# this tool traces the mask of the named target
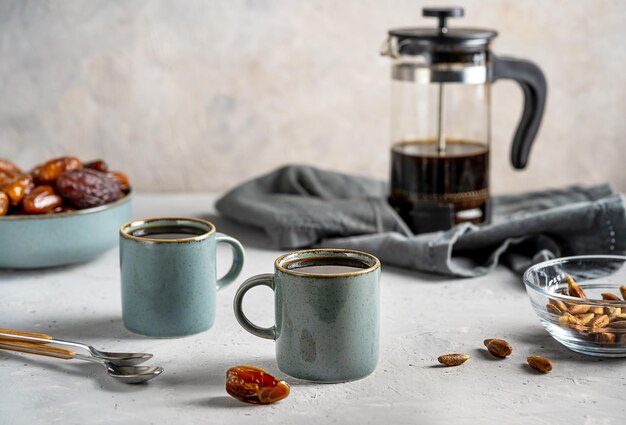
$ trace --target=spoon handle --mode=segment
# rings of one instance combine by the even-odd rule
[[[23,336],[33,338],[37,338],[49,340],[53,339],[49,335],[38,333],[34,333],[22,331],[7,329],[0,328],[0,333],[12,335],[15,335],[18,341],[20,336]],[[12,338],[3,336],[2,339],[8,339],[13,340]],[[45,342],[39,342],[39,344],[45,344]]]
[[[74,358],[76,352],[52,346],[45,346],[38,344],[34,344],[26,342],[0,340],[0,349],[22,352],[32,354],[63,359],[67,360]]]

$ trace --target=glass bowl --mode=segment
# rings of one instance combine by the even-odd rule
[[[626,303],[619,288],[626,284],[626,256],[597,255],[597,256],[581,256],[560,258],[540,263],[528,269],[523,278],[531,304],[541,323],[553,338],[571,350],[587,355],[605,357],[626,357]],[[586,293],[587,299],[568,296],[568,277],[572,278]],[[614,294],[615,300],[603,299],[603,294]]]

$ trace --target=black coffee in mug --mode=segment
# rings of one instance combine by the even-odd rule
[[[204,234],[206,231],[198,227],[188,226],[177,226],[152,226],[140,227],[128,233],[131,235],[137,237],[150,239],[171,240],[190,238]]]
[[[301,273],[316,275],[323,274],[327,275],[351,273],[361,271],[371,266],[355,258],[327,257],[314,257],[293,261],[285,264],[285,268],[289,270]]]

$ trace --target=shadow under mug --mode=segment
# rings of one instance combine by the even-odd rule
[[[211,222],[195,218],[151,218],[126,223],[120,229],[120,257],[123,323],[128,330],[145,336],[170,337],[191,335],[210,329],[214,323],[216,310],[216,292],[236,279],[242,270],[244,259],[244,248],[236,239],[218,232]],[[218,243],[227,243],[233,250],[233,261],[229,271],[219,280],[216,275],[216,249]]]
[[[234,301],[235,316],[242,327],[254,335],[276,341],[277,365],[281,371],[293,377],[316,382],[344,382],[362,378],[375,371],[379,352],[379,293],[380,261],[373,255],[358,251],[335,249],[315,249],[288,253],[276,259],[274,274],[257,275],[245,281],[237,291]],[[244,296],[252,287],[263,285],[274,290],[275,310],[275,326],[262,328],[252,323],[243,313],[242,306]]]

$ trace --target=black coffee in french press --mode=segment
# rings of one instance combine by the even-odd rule
[[[524,168],[543,115],[547,89],[544,75],[536,65],[526,60],[495,56],[489,49],[489,44],[497,35],[496,31],[467,28],[448,28],[447,18],[463,16],[463,8],[425,8],[422,15],[439,18],[439,28],[407,28],[390,30],[383,54],[392,58],[392,99],[391,126],[392,130],[390,203],[415,233],[447,229],[461,222],[481,223],[490,221],[489,168],[490,123],[490,95],[491,83],[499,79],[512,79],[520,85],[524,94],[524,110],[514,138],[511,153],[511,161],[515,168]]]

